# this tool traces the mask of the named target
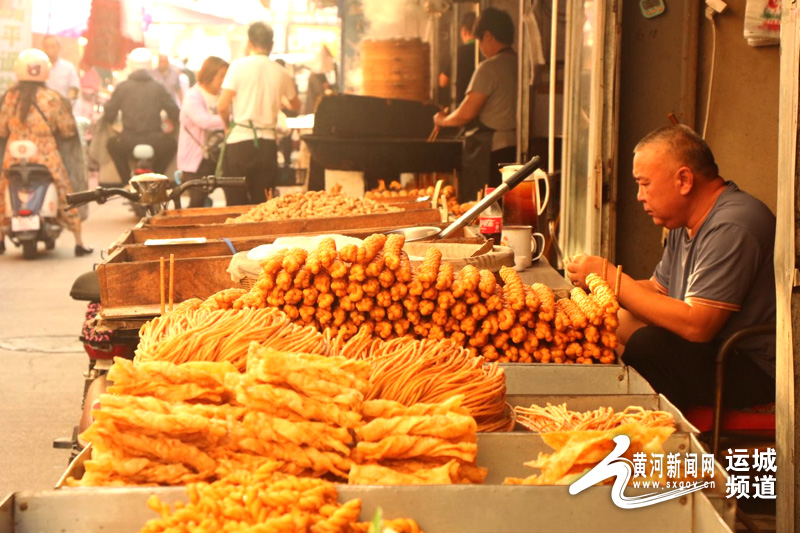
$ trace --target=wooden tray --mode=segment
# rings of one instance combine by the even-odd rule
[[[236,217],[250,210],[253,206],[238,206],[215,208],[185,209],[180,210],[166,211],[158,215],[144,219],[145,226],[183,226],[207,224],[223,224],[227,219]],[[431,211],[430,202],[391,202],[392,206],[408,211]],[[402,213],[395,212],[391,213],[380,213],[376,215],[395,218]],[[290,219],[286,222],[296,222],[307,219]],[[375,215],[357,215],[352,218],[361,216],[377,216]],[[352,217],[338,217],[342,218],[350,218]]]
[[[214,239],[320,233],[342,233],[349,230],[368,229],[375,231],[384,231],[394,228],[422,225],[440,225],[440,213],[436,210],[428,208],[397,213],[390,213],[339,217],[231,224],[217,223],[206,223],[190,225],[152,225],[140,223],[135,227],[127,232],[111,246],[111,250],[127,244],[142,244],[148,239],[157,239],[199,237]]]

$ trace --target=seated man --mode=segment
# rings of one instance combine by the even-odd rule
[[[105,106],[103,120],[113,123],[121,111],[123,129],[121,135],[109,139],[107,147],[123,182],[127,183],[131,176],[129,161],[134,147],[138,144],[150,144],[156,153],[153,162],[153,171],[163,175],[177,151],[177,141],[174,135],[164,133],[162,129],[161,110],[165,111],[176,128],[179,118],[179,107],[162,84],[153,79],[149,71],[152,63],[152,54],[148,49],[140,48],[132,51],[128,58],[128,69],[131,73],[128,78],[117,86],[108,102]]]
[[[667,245],[652,277],[648,280],[635,280],[623,274],[620,284],[620,341],[624,346],[623,361],[641,373],[658,392],[666,396],[681,409],[713,403],[715,354],[721,343],[742,327],[775,323],[776,306],[773,255],[776,218],[763,203],[720,176],[712,153],[706,143],[689,127],[678,125],[655,130],[640,141],[634,149],[633,175],[638,185],[638,199],[656,224],[669,229]],[[775,395],[775,368],[774,337],[756,339],[742,346],[728,360],[726,369],[725,405],[737,408],[773,402]],[[600,273],[614,284],[613,264],[606,273],[601,273],[603,262],[601,257],[580,255],[567,264],[568,276],[574,285],[585,286],[585,276],[592,272]]]

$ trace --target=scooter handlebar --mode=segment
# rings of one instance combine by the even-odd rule
[[[219,177],[214,179],[217,187],[244,187],[246,184],[246,177]]]
[[[94,190],[67,194],[67,202],[70,208],[78,207],[82,205],[95,201],[100,204],[104,203],[109,198],[115,196],[122,196],[129,200],[136,202],[139,198],[138,194],[122,188],[107,188],[99,187]]]
[[[98,190],[92,190],[90,191],[84,191],[75,193],[71,193],[67,195],[67,203],[72,207],[89,203],[98,200],[102,197],[98,194]]]

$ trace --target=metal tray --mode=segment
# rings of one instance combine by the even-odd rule
[[[566,486],[539,487],[455,485],[451,486],[410,486],[396,487],[338,486],[340,502],[360,497],[363,505],[361,520],[369,520],[379,506],[387,518],[406,517],[415,518],[426,533],[459,533],[582,532],[640,532],[646,529],[649,533],[686,532],[722,533],[731,531],[704,494],[694,493],[686,497],[635,510],[621,510],[611,502],[610,487],[593,487],[575,496],[570,495]],[[0,505],[0,533],[30,533],[37,532],[90,533],[110,531],[117,533],[135,532],[157,515],[146,507],[146,498],[155,493],[167,503],[187,500],[183,488],[121,488],[117,489],[86,489],[14,493]]]
[[[500,363],[506,374],[506,395],[562,395],[566,394],[585,395],[636,394],[656,394],[648,382],[634,369],[624,365],[579,365],[527,363]]]

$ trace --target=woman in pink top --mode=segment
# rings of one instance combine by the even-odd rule
[[[179,133],[177,157],[177,168],[183,172],[184,181],[215,174],[216,161],[208,158],[208,154],[203,154],[207,135],[216,131],[222,131],[224,127],[222,120],[217,113],[216,105],[224,78],[228,68],[228,62],[218,57],[210,56],[204,62],[197,76],[197,84],[185,93],[181,108],[180,117],[181,128]],[[199,189],[190,189],[191,199],[189,207],[204,207],[208,195]]]

